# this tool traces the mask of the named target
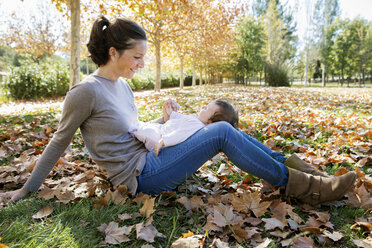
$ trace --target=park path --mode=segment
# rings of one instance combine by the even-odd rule
[[[35,113],[39,112],[60,111],[62,110],[62,108],[64,97],[60,97],[55,99],[50,100],[24,101],[15,101],[4,103],[0,105],[0,116],[15,115],[22,115]],[[134,91],[134,95],[139,97],[143,96],[147,96],[155,94],[154,90],[146,90],[142,91]],[[160,92],[164,93],[166,91],[180,90],[178,88],[174,88],[172,89],[164,89]]]

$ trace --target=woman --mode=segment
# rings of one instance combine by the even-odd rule
[[[93,25],[88,46],[93,62],[98,65],[97,71],[70,90],[66,96],[58,129],[37,163],[30,177],[22,188],[15,191],[3,193],[0,197],[7,197],[14,201],[25,197],[29,192],[36,192],[70,142],[76,130],[80,128],[87,148],[94,161],[107,172],[109,180],[115,185],[126,184],[131,193],[141,192],[153,194],[173,189],[191,175],[210,158],[222,151],[229,157],[232,162],[246,172],[264,179],[275,186],[285,186],[286,194],[313,205],[339,199],[350,189],[356,178],[356,172],[350,172],[339,177],[328,178],[295,156],[288,159],[279,153],[273,151],[241,131],[235,129],[225,121],[213,123],[201,129],[185,141],[175,146],[164,148],[158,157],[154,152],[148,152],[143,144],[128,133],[128,129],[138,121],[138,115],[131,89],[120,77],[131,79],[139,68],[143,68],[147,48],[146,35],[143,29],[134,22],[119,18],[112,24],[102,16]],[[171,100],[164,104],[163,112],[169,107],[176,109]],[[155,122],[162,123],[162,117]]]

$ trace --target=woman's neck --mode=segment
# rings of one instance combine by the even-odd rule
[[[96,74],[97,75],[101,77],[105,78],[112,81],[117,81],[119,77],[115,74],[110,66],[106,65],[102,66],[101,66],[97,69]]]

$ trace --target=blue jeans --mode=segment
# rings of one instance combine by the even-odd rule
[[[228,122],[217,122],[208,125],[200,130],[183,142],[175,146],[163,148],[157,157],[153,151],[147,154],[145,166],[140,176],[138,176],[138,187],[137,192],[142,192],[150,194],[154,194],[175,189],[178,185],[182,183],[203,165],[207,161],[220,152],[224,152],[231,161],[242,170],[265,180],[275,186],[283,186],[287,184],[288,180],[288,170],[283,163],[287,159],[283,155],[270,149],[255,139],[244,133],[243,131],[234,129]]]

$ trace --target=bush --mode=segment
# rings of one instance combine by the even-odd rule
[[[266,66],[266,79],[269,86],[290,86],[289,82],[288,73],[287,69],[283,66],[278,64],[270,65],[270,64]]]
[[[144,73],[142,74],[136,74],[134,78],[130,80],[128,80],[128,84],[131,86],[132,90],[137,90],[154,89],[155,85],[155,77],[154,73]],[[179,73],[177,72],[168,72],[166,73],[162,73],[161,82],[161,88],[164,88],[179,87],[180,82]],[[186,73],[184,77],[184,86],[191,86],[192,84],[192,75]]]
[[[59,96],[65,95],[69,88],[69,67],[61,62],[52,62],[48,61],[42,62],[40,64],[29,61],[25,61],[18,67],[13,67],[7,83],[6,82],[5,87],[8,91],[11,97],[15,99],[34,99],[46,97]]]

